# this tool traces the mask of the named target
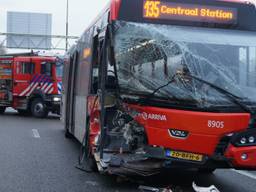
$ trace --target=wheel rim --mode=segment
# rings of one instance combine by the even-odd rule
[[[34,111],[37,113],[42,113],[44,111],[44,107],[42,103],[37,103],[34,108]]]

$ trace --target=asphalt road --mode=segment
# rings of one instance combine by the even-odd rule
[[[256,172],[236,172],[232,170],[218,170],[212,175],[199,175],[194,172],[175,172],[146,179],[137,178],[138,183],[131,181],[120,180],[113,176],[101,175],[97,173],[85,173],[75,168],[78,156],[79,145],[76,141],[64,138],[64,131],[61,123],[57,117],[52,116],[47,119],[37,119],[30,117],[23,117],[12,111],[8,110],[6,114],[0,116],[0,192],[81,192],[101,192],[105,192],[112,191],[116,192],[127,191],[139,191],[137,187],[141,184],[148,186],[161,187],[171,186],[176,187],[175,191],[184,192],[192,192],[192,182],[194,181],[201,186],[207,186],[214,185],[222,192],[256,192]]]

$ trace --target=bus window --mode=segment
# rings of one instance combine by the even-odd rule
[[[108,46],[107,51],[107,74],[106,85],[106,89],[110,90],[111,91],[115,90],[117,88],[116,83],[117,85],[116,78],[114,68],[113,61],[111,59],[111,50]]]
[[[240,63],[239,68],[240,74],[239,72],[239,77],[240,85],[252,87],[256,85],[255,75],[256,73],[256,63],[255,65],[256,59],[256,48],[254,47],[241,47],[239,50],[239,61]]]
[[[92,94],[96,94],[98,89],[99,70],[99,53],[100,47],[98,46],[99,44],[98,40],[98,36],[96,36],[95,38],[94,36],[93,47],[93,52],[92,65],[92,69],[91,86],[91,92]]]
[[[174,98],[188,101],[193,100],[200,103],[203,100],[202,106],[219,104],[228,105],[234,105],[230,100],[225,97],[218,91],[197,81],[192,81],[182,75],[184,67],[188,69],[189,74],[202,78],[223,89],[227,89],[233,94],[251,101],[255,102],[255,95],[256,91],[255,86],[255,70],[256,50],[253,42],[255,39],[251,32],[239,32],[235,31],[206,29],[202,28],[194,29],[187,27],[157,26],[149,24],[144,24],[122,23],[121,27],[117,27],[115,34],[115,56],[117,64],[117,69],[118,81],[121,92],[125,93],[144,94],[145,92],[149,94],[160,86],[168,82],[174,77],[177,79],[174,82],[158,91],[155,97],[167,97],[171,94]],[[183,35],[176,36],[176,32]],[[125,31],[133,31],[129,33],[125,33]],[[202,40],[202,36],[206,37]]]

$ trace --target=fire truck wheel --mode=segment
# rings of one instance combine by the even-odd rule
[[[6,107],[0,107],[0,114],[3,114],[5,111]]]
[[[48,113],[48,111],[44,102],[41,98],[37,98],[33,100],[31,104],[31,112],[33,116],[39,118],[43,118],[47,117]]]

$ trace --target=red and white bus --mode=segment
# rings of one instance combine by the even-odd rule
[[[209,0],[112,0],[109,5],[85,31],[77,43],[68,53],[67,58],[68,62],[65,66],[63,83],[64,87],[62,118],[65,124],[66,136],[74,135],[82,144],[84,150],[85,163],[93,168],[94,161],[99,171],[114,174],[135,174],[147,176],[159,173],[162,169],[175,168],[191,168],[210,173],[219,168],[256,169],[256,67],[256,16],[255,5],[249,3]]]

